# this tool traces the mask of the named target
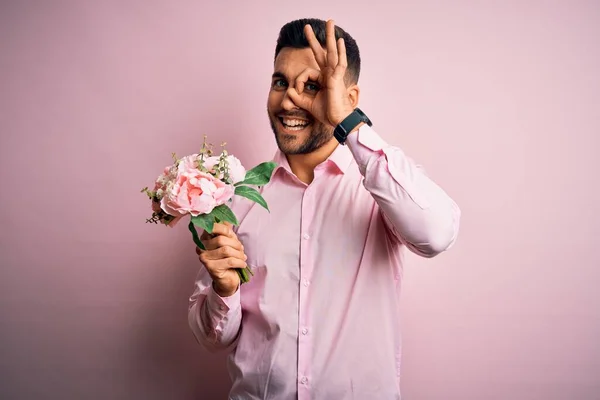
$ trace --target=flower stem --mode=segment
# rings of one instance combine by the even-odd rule
[[[241,284],[246,283],[250,281],[250,276],[248,275],[253,275],[253,274],[249,267],[246,267],[242,269],[237,269],[238,274],[240,277]]]
[[[188,228],[192,234],[192,236],[193,240],[197,247],[198,247],[203,250],[205,250],[205,247],[202,242],[201,242],[197,232],[194,225],[192,221],[190,221],[188,225]]]

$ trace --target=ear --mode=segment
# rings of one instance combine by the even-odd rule
[[[358,85],[356,84],[352,84],[347,88],[347,92],[350,98],[351,102],[353,108],[356,108],[358,106],[360,94],[360,89]]]

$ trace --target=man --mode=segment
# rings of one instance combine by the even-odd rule
[[[270,182],[261,189],[271,212],[244,199],[235,201],[232,207],[239,220],[239,227],[216,223],[213,236],[201,235],[207,250],[198,252],[202,267],[190,300],[189,324],[197,340],[209,350],[227,349],[231,351],[228,364],[233,383],[230,399],[400,399],[400,323],[399,300],[405,247],[424,257],[432,257],[448,249],[457,237],[460,213],[456,203],[398,148],[390,145],[370,127],[371,121],[358,109],[360,60],[358,47],[350,35],[330,21],[304,19],[288,23],[281,29],[276,48],[272,83],[268,98],[268,114],[279,149],[275,157],[278,164]],[[254,272],[249,282],[241,285],[235,269],[247,266]]]

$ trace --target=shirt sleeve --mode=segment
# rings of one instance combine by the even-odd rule
[[[424,257],[432,257],[450,248],[456,240],[458,232],[461,212],[458,206],[450,196],[432,180],[428,177],[422,168],[414,163],[400,148],[389,145],[369,125],[364,125],[348,136],[346,142],[353,155],[364,178],[363,184],[373,197],[379,206],[387,228],[392,238],[404,244],[413,252]]]
[[[214,352],[221,350],[230,349],[234,347],[240,330],[242,315],[240,292],[239,288],[231,297],[220,297],[213,288],[212,281],[205,268],[202,266],[195,283],[194,291],[189,299],[188,320],[191,329],[198,343],[209,351]]]

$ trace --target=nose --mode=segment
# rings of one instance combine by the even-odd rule
[[[296,109],[300,108],[294,103],[289,95],[289,90],[290,92],[291,88],[288,88],[283,97],[281,105],[282,109],[288,111]]]

